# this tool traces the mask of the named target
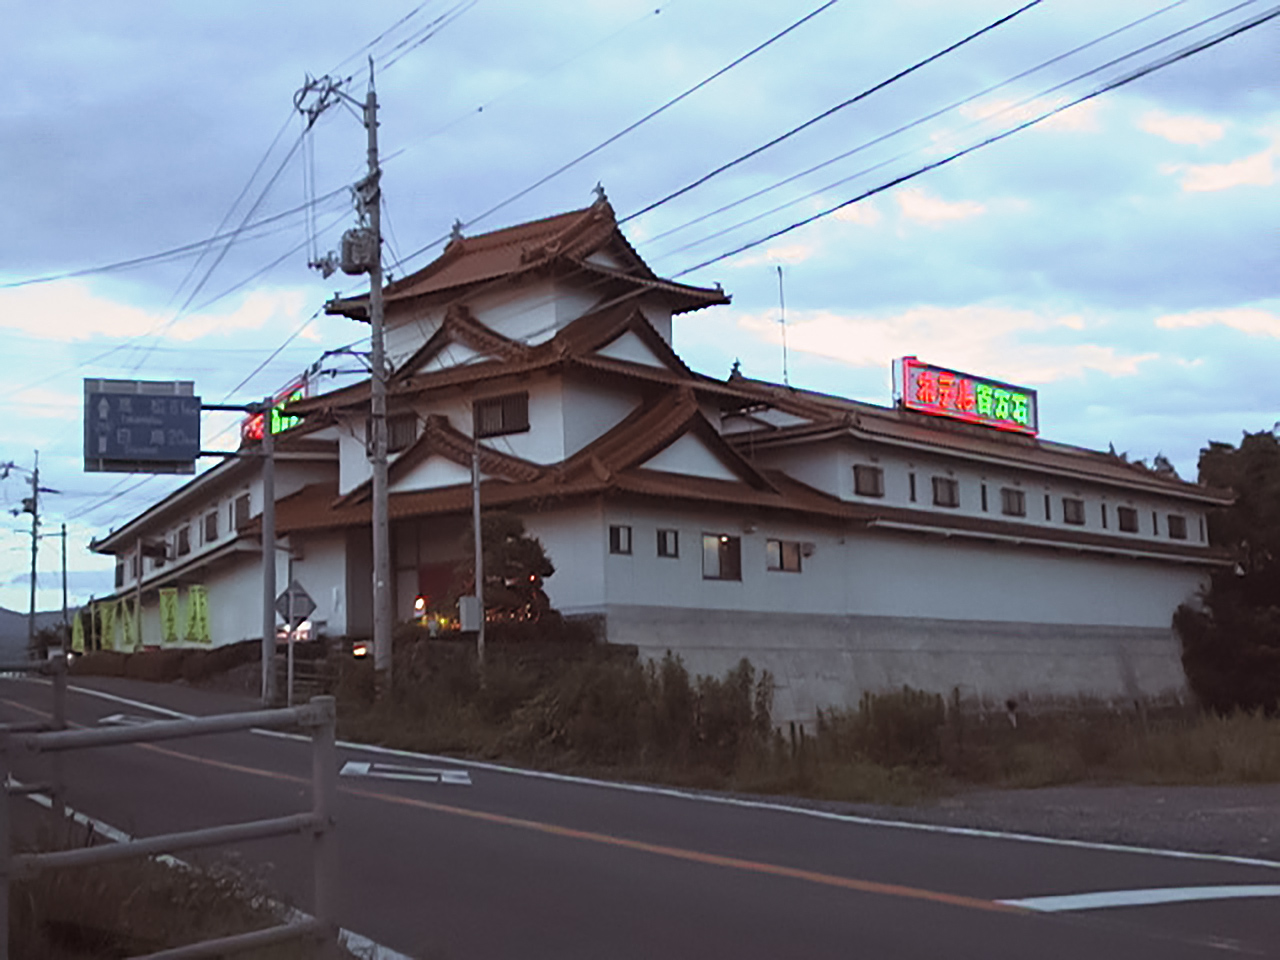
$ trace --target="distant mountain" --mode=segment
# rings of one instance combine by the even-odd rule
[[[26,652],[28,637],[28,615],[0,607],[0,659],[24,658]],[[36,612],[36,629],[61,624],[62,615],[60,611]]]

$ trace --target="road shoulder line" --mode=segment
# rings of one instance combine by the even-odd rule
[[[1231,855],[1052,837],[1025,833],[876,818],[722,795],[700,793],[668,787],[598,779],[529,769],[484,761],[465,759],[340,740],[336,745],[343,749],[364,751],[380,755],[451,764],[465,768],[565,783],[749,809],[774,812],[863,826],[883,827],[946,835],[1010,841],[1078,849],[1257,867],[1280,871],[1280,861]],[[69,685],[69,690],[134,707],[146,709],[177,719],[187,719],[193,715],[91,688]],[[287,732],[255,729],[257,735],[308,742],[311,738]]]

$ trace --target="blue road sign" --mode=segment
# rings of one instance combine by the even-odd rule
[[[178,382],[85,381],[85,462],[87,470],[139,470],[158,469],[169,472],[188,467],[192,470],[200,449],[200,398],[190,394],[190,384],[183,384],[187,390],[182,393]]]

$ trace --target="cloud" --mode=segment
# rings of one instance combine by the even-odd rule
[[[839,221],[858,224],[866,226],[877,226],[883,218],[878,206],[872,200],[865,200],[858,203],[843,207],[834,214],[834,219]]]
[[[737,268],[756,266],[763,264],[794,264],[803,262],[811,257],[816,251],[816,246],[811,244],[796,244],[776,246],[766,248],[763,253],[752,255],[734,260],[731,265]]]
[[[1215,310],[1203,310],[1159,316],[1154,322],[1156,326],[1165,329],[1193,328],[1219,325],[1228,327],[1253,336],[1280,338],[1280,313],[1257,308],[1241,307]]]
[[[1064,96],[1055,98],[1034,98],[1025,102],[1008,99],[999,99],[965,105],[960,108],[961,115],[973,120],[998,120],[1000,126],[1009,126],[1031,120],[1068,103],[1070,98]],[[1089,100],[1068,108],[1038,124],[1040,128],[1068,132],[1097,132],[1102,128],[1098,117],[1099,103],[1095,100]]]
[[[0,290],[0,329],[7,328],[52,341],[71,342],[101,337],[134,337],[159,336],[171,341],[190,342],[212,334],[259,330],[276,321],[297,326],[310,296],[301,290],[256,290],[246,295],[236,308],[224,313],[196,313],[172,322],[173,312],[153,311],[96,295],[86,283],[78,281],[62,281],[48,284]]]
[[[964,201],[950,202],[931,196],[922,188],[907,188],[899,191],[896,195],[902,214],[909,219],[924,223],[934,224],[971,218],[983,214],[986,210],[985,205],[975,201]]]
[[[1138,122],[1139,129],[1175,143],[1202,146],[1222,138],[1225,131],[1225,124],[1190,115],[1175,116],[1156,111],[1152,111],[1143,115]]]
[[[890,315],[845,314],[827,310],[792,311],[787,328],[788,347],[861,367],[884,367],[891,358],[915,354],[930,362],[1017,382],[1039,384],[1083,375],[1088,370],[1115,376],[1130,376],[1139,373],[1140,365],[1158,355],[1122,353],[1113,346],[1091,343],[1035,342],[1034,335],[1083,330],[1086,321],[1075,315],[1049,315],[1031,311],[979,304],[959,307],[920,306]],[[781,336],[774,313],[740,314],[737,325],[762,339],[777,343]]]
[[[1215,192],[1242,186],[1270,186],[1276,182],[1273,162],[1278,148],[1273,146],[1258,153],[1228,163],[1195,165],[1185,164],[1165,164],[1160,169],[1160,173],[1184,175],[1180,186],[1184,192]]]

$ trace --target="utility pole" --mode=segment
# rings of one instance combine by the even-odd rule
[[[71,634],[68,613],[67,566],[67,529],[65,522],[61,524],[61,553],[62,577],[63,635],[64,651],[69,649]]]
[[[39,532],[39,452],[35,450],[35,462],[31,480],[32,485],[29,506],[32,517],[31,540],[30,597],[28,624],[28,651],[33,650],[35,637],[38,544]]]
[[[362,185],[361,198],[373,236],[373,255],[369,264],[371,339],[371,426],[373,433],[372,468],[372,523],[375,674],[379,696],[389,695],[393,680],[393,664],[391,627],[390,562],[386,412],[386,372],[383,311],[380,216],[381,199],[377,131],[377,107],[373,61],[369,58],[369,85],[364,110],[364,122],[368,137],[368,173]]]
[[[484,678],[485,656],[485,619],[483,549],[481,515],[479,454],[479,437],[474,435],[472,457],[472,482],[474,541],[475,559],[474,564],[475,594],[478,608],[477,659],[482,682]],[[478,434],[479,419],[476,418],[473,433]]]
[[[386,387],[387,369],[385,357],[382,252],[380,220],[381,190],[377,130],[377,104],[373,57],[369,58],[369,88],[363,104],[341,90],[343,80],[308,78],[306,85],[295,96],[295,107],[309,118],[309,128],[323,111],[340,99],[362,110],[362,121],[367,133],[367,174],[355,187],[362,219],[367,218],[367,227],[347,231],[343,237],[342,271],[353,275],[367,272],[370,278],[371,378],[369,457],[372,472],[373,640],[377,695],[389,694],[393,681],[391,581],[386,416]],[[333,254],[311,265],[330,275],[336,266]],[[309,95],[316,97],[310,104],[304,103]]]
[[[273,398],[269,396],[264,399],[262,410],[262,484],[263,492],[262,525],[262,565],[263,593],[262,626],[262,669],[261,698],[264,705],[269,707],[276,706],[275,639],[276,553],[273,415]]]

